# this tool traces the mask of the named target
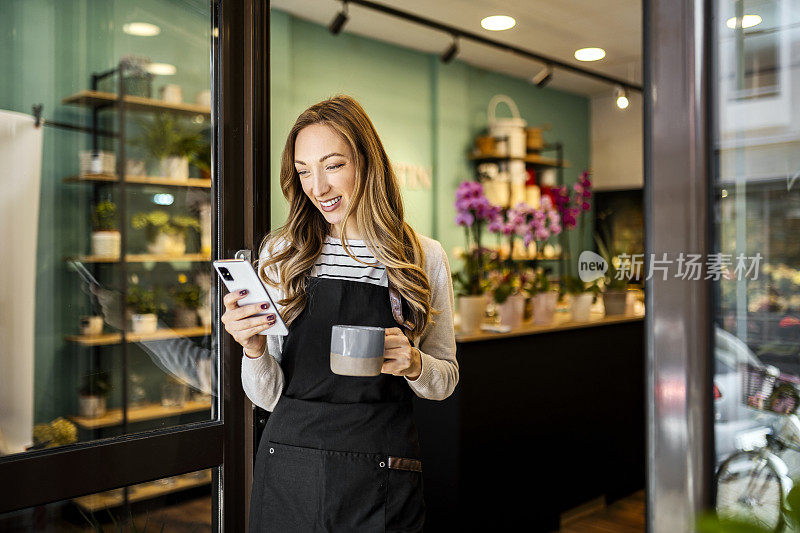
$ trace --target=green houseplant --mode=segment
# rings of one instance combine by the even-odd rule
[[[200,230],[200,224],[196,218],[187,216],[170,216],[166,211],[156,210],[151,212],[135,214],[132,219],[132,225],[134,229],[144,229],[147,242],[148,251],[153,254],[178,255],[184,254],[186,249],[186,234],[189,229]]]
[[[97,203],[94,207],[91,214],[92,233],[91,238],[91,251],[92,255],[103,257],[119,257],[121,249],[121,235],[117,228],[117,207],[115,203],[109,200],[104,200]]]
[[[533,305],[534,324],[539,325],[545,325],[553,322],[559,294],[557,290],[552,287],[551,283],[544,270],[540,268],[528,283],[525,290],[532,295]]]
[[[591,305],[596,301],[597,297],[601,290],[596,280],[591,282],[584,282],[577,276],[562,275],[559,291],[559,300],[566,294],[570,295],[571,299],[570,307],[571,305],[572,320],[584,322],[589,321],[591,314]]]
[[[185,275],[180,275],[179,280],[184,280],[177,285],[171,288],[172,298],[176,305],[174,309],[175,317],[175,326],[185,328],[194,327],[197,325],[198,317],[197,311],[201,303],[201,290],[198,285],[185,281]]]
[[[141,149],[159,163],[159,176],[177,179],[186,179],[189,175],[189,160],[197,150],[201,140],[201,135],[199,131],[185,125],[170,113],[159,113],[149,120],[140,120],[141,135],[131,140],[132,145]]]
[[[628,281],[625,275],[625,271],[618,266],[614,261],[617,255],[610,252],[609,244],[611,241],[607,231],[604,231],[604,239],[597,232],[594,236],[600,254],[608,265],[608,269],[604,277],[603,299],[606,315],[617,315],[624,314],[626,310],[627,291]]]
[[[146,289],[136,285],[130,285],[128,289],[126,300],[132,324],[132,329],[133,333],[151,333],[157,330],[158,314],[164,314],[166,310],[166,306],[162,300],[160,291],[156,289]]]
[[[79,390],[79,411],[81,416],[90,417],[96,417],[103,416],[106,412],[106,398],[111,389],[110,379],[108,373],[104,371],[96,371],[85,376],[82,384]]]

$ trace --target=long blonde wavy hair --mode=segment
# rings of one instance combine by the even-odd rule
[[[370,119],[357,101],[346,95],[338,95],[313,105],[300,114],[288,135],[281,158],[280,181],[282,191],[290,206],[287,222],[266,236],[262,242],[259,255],[266,245],[269,253],[258,267],[259,276],[268,284],[282,289],[285,298],[277,303],[283,306],[282,317],[289,324],[302,312],[306,304],[305,282],[321,250],[325,236],[329,234],[329,224],[304,192],[294,164],[295,143],[298,133],[309,125],[324,124],[336,131],[350,146],[356,171],[354,190],[346,209],[342,223],[341,235],[345,236],[348,220],[353,216],[366,244],[376,259],[386,267],[389,282],[402,296],[407,303],[411,316],[406,316],[415,326],[408,332],[412,337],[420,334],[432,320],[430,284],[424,269],[425,257],[417,235],[404,218],[404,209],[399,185],[381,141]],[[342,242],[346,253],[356,261],[368,264],[354,256],[344,236]]]

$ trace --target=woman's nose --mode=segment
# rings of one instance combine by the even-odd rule
[[[327,178],[324,172],[316,172],[313,177],[312,187],[312,191],[315,196],[319,198],[323,196],[327,193],[330,188]]]

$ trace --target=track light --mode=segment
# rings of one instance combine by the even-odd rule
[[[343,9],[336,16],[330,24],[328,28],[331,33],[335,35],[340,33],[343,27],[348,20],[347,9],[347,1],[343,1]]]
[[[542,88],[548,84],[552,77],[553,70],[551,65],[547,65],[537,73],[531,80],[537,87]]]
[[[457,54],[459,50],[458,41],[456,36],[453,37],[453,42],[449,48],[439,57],[443,63],[449,63]]]
[[[629,101],[627,91],[624,87],[618,87],[616,90],[616,104],[619,109],[625,109],[629,106]]]

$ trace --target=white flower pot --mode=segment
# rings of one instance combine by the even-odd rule
[[[585,322],[590,320],[592,303],[594,295],[588,291],[584,293],[572,295],[571,302],[572,321]]]
[[[160,160],[160,176],[178,180],[187,179],[189,176],[189,162],[187,157],[170,156]]]
[[[90,336],[94,335],[98,335],[102,333],[104,320],[103,316],[96,315],[92,316],[87,315],[85,316],[81,316],[80,321],[80,328],[81,334]]]
[[[525,303],[525,296],[521,295],[511,295],[501,304],[496,304],[497,311],[500,319],[501,324],[509,326],[513,329],[518,328],[521,326],[523,319]]]
[[[556,306],[558,298],[558,291],[548,291],[546,292],[538,293],[533,296],[534,324],[541,325],[551,324],[554,320]]]
[[[145,314],[131,314],[132,332],[139,334],[154,333],[157,329],[157,315],[153,313],[149,313]]]
[[[106,396],[93,396],[79,395],[79,415],[85,417],[96,417],[103,416],[106,412]]]
[[[460,332],[468,334],[478,331],[483,320],[485,310],[487,303],[487,298],[483,295],[470,295],[468,296],[458,296],[458,303],[459,311],[461,319]]]
[[[608,291],[603,294],[603,300],[605,308],[605,315],[621,315],[626,312],[627,290],[615,290],[613,291]]]
[[[206,255],[210,256],[212,245],[212,208],[211,204],[204,204],[200,206],[199,213],[199,217],[201,237],[201,252]]]
[[[186,239],[185,235],[180,233],[172,234],[162,232],[158,232],[155,242],[148,242],[147,245],[148,250],[151,254],[162,255],[184,255],[186,248]]]
[[[174,309],[175,315],[175,327],[180,328],[188,328],[197,326],[198,318],[198,314],[196,309],[192,309],[183,306],[179,306]]]
[[[101,231],[93,231],[91,237],[91,254],[95,256],[119,258],[121,251],[121,235],[119,231],[115,230],[105,230]]]

